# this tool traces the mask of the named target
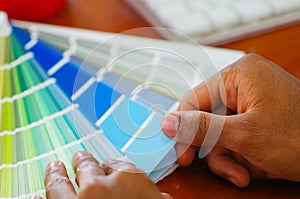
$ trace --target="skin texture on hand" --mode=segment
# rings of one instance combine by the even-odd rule
[[[104,162],[102,166],[100,166],[96,159],[88,152],[77,152],[73,157],[73,166],[76,173],[76,182],[79,187],[79,193],[77,194],[69,178],[64,164],[59,161],[49,163],[46,169],[45,176],[46,195],[48,199],[93,199],[97,198],[112,199],[122,199],[126,198],[135,199],[173,199],[169,194],[160,193],[158,189],[148,176],[142,171],[130,163],[116,160],[108,160]],[[40,197],[36,196],[32,198],[41,199]]]
[[[220,136],[216,136],[216,143],[207,156],[207,163],[212,172],[230,181],[240,187],[246,187],[252,179],[281,178],[300,182],[300,81],[273,63],[255,54],[248,54],[210,79],[206,82],[201,84],[189,92],[181,102],[177,112],[166,115],[162,123],[162,130],[168,136],[179,142],[176,146],[179,164],[186,166],[192,163],[195,156],[196,146],[201,146],[212,121],[223,126]]]

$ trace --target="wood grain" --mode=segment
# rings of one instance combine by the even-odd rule
[[[157,184],[162,191],[172,194],[175,199],[214,198],[247,198],[251,199],[256,198],[260,199],[272,198],[276,199],[283,198],[300,198],[300,183],[292,182],[281,180],[252,182],[249,187],[243,189],[237,188],[229,183],[217,177],[210,172],[204,160],[196,160],[191,166],[184,168],[180,168],[171,175]],[[150,26],[147,22],[134,12],[120,0],[69,0],[65,7],[58,13],[54,16],[41,22],[61,25],[92,29],[117,33],[132,29]],[[300,78],[300,25],[293,25],[291,27],[256,36],[232,43],[221,46],[228,48],[242,50],[246,52],[256,52],[273,61],[298,78]],[[133,33],[137,35],[157,38],[161,38],[156,32],[147,30],[148,31],[137,31]]]

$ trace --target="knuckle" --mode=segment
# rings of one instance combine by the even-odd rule
[[[140,170],[133,164],[132,163],[118,160],[108,160],[103,163],[108,167],[108,168],[123,172],[136,172]]]
[[[45,184],[52,181],[52,180],[57,178],[60,177],[64,177],[64,173],[66,172],[65,168],[63,164],[59,165],[55,165],[55,167],[52,163],[54,162],[50,163],[49,163],[46,169],[45,176],[44,184],[45,182]]]
[[[62,176],[58,176],[54,178],[49,182],[47,183],[46,188],[46,192],[48,195],[50,191],[51,192],[55,189],[59,188],[61,185],[66,184],[72,184],[68,177]]]
[[[244,59],[249,61],[253,61],[262,59],[263,58],[259,55],[255,53],[249,53],[245,55],[244,54]]]
[[[250,63],[248,64],[243,64],[243,66],[250,69],[256,66],[258,62],[260,62],[264,60],[265,59],[261,56],[257,54],[251,53],[249,54],[244,55],[244,56],[241,60],[242,63]]]
[[[248,73],[252,71],[255,72],[256,70],[260,70],[261,67],[259,66],[262,65],[257,63],[264,61],[263,60],[263,59],[260,55],[252,53],[244,55],[241,59],[240,59],[232,65],[233,67],[231,69],[235,70],[241,73],[241,72],[245,72]]]
[[[91,155],[87,154],[86,155],[82,155],[77,157],[74,161],[74,163],[75,169],[85,167],[88,165],[98,165],[98,164],[97,160]]]
[[[189,144],[197,145],[201,145],[204,138],[207,132],[209,126],[210,120],[209,114],[207,114],[197,111],[191,111],[193,112],[189,112],[183,113],[185,114],[181,116],[177,133],[175,139],[176,140],[182,143]]]
[[[257,76],[262,75],[269,69],[270,65],[268,61],[264,58],[261,56],[257,54],[246,54],[241,60],[241,66],[243,70],[240,70],[245,74],[250,75],[250,73],[252,74],[259,75]]]
[[[86,170],[91,169],[97,167],[101,167],[97,164],[92,162],[82,162],[79,166],[78,164],[77,171],[82,170]]]
[[[198,125],[198,129],[197,133],[198,132],[195,136],[195,141],[200,141],[201,139],[201,142],[204,138],[208,130],[210,122],[210,119],[208,115],[204,114],[200,114],[198,118],[196,119],[198,119],[197,123],[200,125]],[[200,144],[199,142],[198,144]]]
[[[47,169],[47,172],[46,177],[48,177],[48,178],[52,176],[53,175],[60,173],[62,170],[62,168],[60,167],[51,167]]]

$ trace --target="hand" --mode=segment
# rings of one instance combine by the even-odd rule
[[[300,81],[295,78],[276,65],[257,55],[251,54],[245,56],[206,82],[191,90],[181,102],[178,111],[165,116],[162,122],[162,129],[165,134],[179,142],[176,146],[179,165],[190,165],[195,155],[195,146],[203,146],[203,142],[211,124],[216,127],[224,125],[218,138],[217,132],[209,131],[210,135],[215,134],[216,143],[207,157],[208,166],[212,172],[230,181],[241,188],[248,185],[251,178],[281,178],[300,182]]]
[[[76,175],[76,182],[79,187],[79,192],[77,195],[72,184],[68,177],[66,169],[63,163],[58,161],[49,163],[46,169],[45,178],[46,194],[48,199],[64,199],[62,198],[71,199],[77,198],[84,199],[92,198],[119,199],[127,198],[130,199],[173,199],[169,194],[161,194],[158,189],[146,174],[134,166],[133,164],[121,161],[113,160],[105,161],[101,167],[95,158],[89,152],[77,152],[73,157],[73,164]]]

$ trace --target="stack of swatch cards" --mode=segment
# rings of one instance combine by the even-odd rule
[[[219,71],[242,56],[242,52],[200,46],[193,44],[184,44],[167,41],[78,29],[15,21],[8,23],[5,14],[1,12],[0,17],[0,198],[28,198],[35,194],[45,196],[44,177],[44,170],[49,161],[60,160],[66,164],[70,178],[74,180],[74,173],[71,163],[71,157],[78,150],[88,150],[95,156],[100,163],[104,160],[110,158],[130,161],[147,173],[153,181],[157,182],[176,168],[176,153],[174,149],[175,142],[167,137],[161,132],[160,123],[165,114],[176,109],[180,100],[187,91]]]

